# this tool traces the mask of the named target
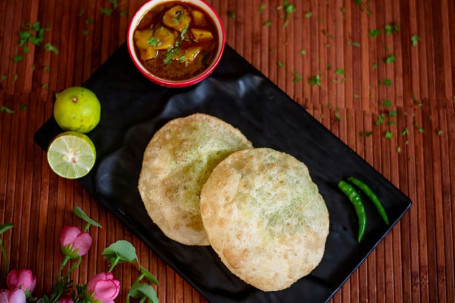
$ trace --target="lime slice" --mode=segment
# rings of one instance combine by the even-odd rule
[[[96,158],[96,151],[93,143],[90,138],[83,134],[71,131],[67,131],[57,136],[51,143],[48,148],[47,157],[48,162],[52,170],[58,175],[64,178],[71,179],[76,179],[87,175],[94,165]]]

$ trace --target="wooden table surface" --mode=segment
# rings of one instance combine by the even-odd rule
[[[455,4],[453,0],[371,0],[369,4],[356,0],[290,0],[297,10],[290,14],[288,26],[284,28],[283,9],[276,8],[284,2],[276,0],[208,0],[219,13],[225,25],[228,44],[275,83],[297,102],[305,106],[310,113],[407,195],[414,202],[410,210],[379,245],[332,299],[336,302],[455,302],[455,203],[455,138],[455,25]],[[11,222],[15,227],[1,236],[11,268],[29,268],[37,275],[36,295],[50,292],[62,257],[59,245],[60,231],[65,224],[83,225],[72,213],[73,206],[78,206],[103,225],[103,229],[92,229],[93,247],[73,276],[76,282],[83,283],[96,273],[107,269],[101,253],[106,246],[121,238],[131,241],[137,249],[140,261],[160,280],[157,292],[161,302],[207,302],[201,296],[82,188],[77,182],[59,178],[49,169],[44,152],[33,142],[33,134],[53,114],[52,94],[68,87],[82,84],[125,40],[129,21],[144,0],[119,0],[119,5],[109,16],[100,12],[101,8],[112,8],[114,1],[102,0],[63,1],[59,0],[0,0],[0,223]],[[28,24],[39,20],[43,27],[49,27],[40,46],[31,45],[28,53],[24,54],[24,47],[19,47],[19,33]],[[113,273],[123,282],[123,290],[117,301],[124,302],[127,290],[137,276],[136,268],[121,264]],[[398,25],[399,31],[387,34],[385,27],[392,24]],[[59,54],[46,50],[44,46],[48,41],[59,50]],[[310,76],[320,76],[320,85],[310,85]]]

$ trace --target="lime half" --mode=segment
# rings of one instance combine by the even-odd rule
[[[94,165],[96,158],[96,151],[93,143],[87,135],[71,131],[69,131],[58,135],[51,143],[48,148],[47,157],[48,162],[52,170],[58,175],[64,178],[71,179],[76,179],[87,175]]]

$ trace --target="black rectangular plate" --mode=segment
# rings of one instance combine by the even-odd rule
[[[95,198],[114,214],[179,274],[211,302],[327,302],[411,206],[411,201],[380,174],[232,49],[227,45],[219,66],[211,76],[195,86],[181,89],[169,89],[152,84],[137,71],[129,57],[126,46],[122,45],[93,75],[84,85],[96,93],[102,105],[102,115],[100,123],[89,135],[97,149],[97,161],[93,170],[85,177],[78,180]],[[246,284],[227,270],[211,247],[194,247],[182,245],[167,238],[149,218],[141,200],[137,187],[144,151],[153,134],[169,120],[198,112],[214,115],[240,129],[252,142],[255,147],[268,147],[288,153],[305,163],[326,202],[330,217],[330,230],[323,259],[319,265],[310,275],[299,280],[289,288],[278,292],[262,292]],[[352,205],[337,188],[337,182],[349,176],[359,177],[372,187],[383,203],[392,225],[386,226],[371,203],[365,203],[368,220],[365,236],[361,243],[357,243],[357,219]],[[51,117],[35,134],[35,141],[45,150],[53,137],[62,131]]]

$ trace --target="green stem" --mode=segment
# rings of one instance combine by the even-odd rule
[[[81,261],[81,257],[79,255],[77,263],[73,264],[67,274],[68,275],[80,265]]]
[[[142,274],[136,279],[135,283],[139,283],[145,276],[146,275]]]
[[[65,257],[59,269],[58,274],[58,275],[56,276],[61,277],[61,273],[64,267],[70,259],[70,257],[66,256]]]
[[[108,271],[108,273],[111,273],[113,270],[115,266],[116,266],[120,259],[120,256],[117,256],[113,263],[111,265]]]
[[[88,223],[87,224],[84,229],[84,232],[87,232],[89,229],[91,225],[92,224]]]
[[[140,303],[144,303],[147,299],[147,297],[145,296],[140,299]]]
[[[128,292],[126,299],[126,303],[129,303],[130,301],[130,295]]]
[[[6,276],[8,272],[8,268],[7,259],[6,253],[2,244],[2,242],[0,239],[0,247],[2,252],[4,264],[4,276]]]

